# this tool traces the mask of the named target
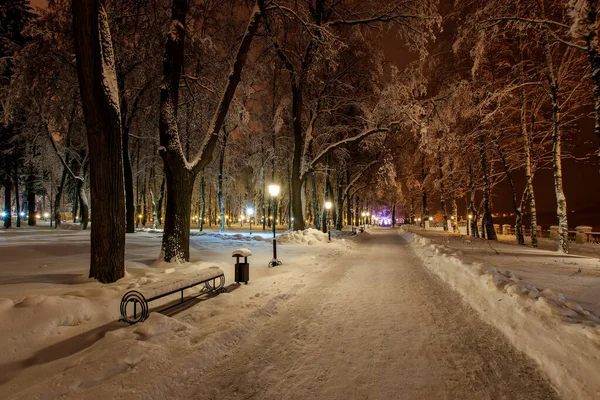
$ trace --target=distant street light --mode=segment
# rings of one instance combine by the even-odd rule
[[[254,212],[253,208],[249,207],[246,209],[246,213],[250,218],[249,217],[250,231],[250,235],[252,235],[252,217],[254,213]]]
[[[277,259],[276,240],[276,224],[275,219],[272,224],[273,230],[273,258],[268,266],[272,267],[283,264]],[[276,198],[279,194],[280,190],[280,186],[273,184],[268,186],[269,192],[273,200],[273,204],[272,211],[274,217],[276,214]]]
[[[293,230],[294,232],[294,217],[291,217],[292,232]]]
[[[331,212],[332,204],[330,201],[326,201],[328,202],[325,202],[325,207],[328,212],[328,237],[329,243],[331,240],[330,228],[331,224]]]

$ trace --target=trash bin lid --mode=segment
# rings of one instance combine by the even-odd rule
[[[232,252],[232,257],[247,257],[252,256],[252,254],[250,250],[246,248],[240,248],[242,249],[238,249]]]

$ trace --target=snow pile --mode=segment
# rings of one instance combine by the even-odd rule
[[[4,298],[0,298],[0,321],[2,321],[2,328],[0,332],[0,351],[3,361],[15,361],[29,357],[37,350],[47,344],[54,343],[79,332],[90,325],[90,321],[96,318],[102,319],[105,310],[103,306],[96,304],[92,299],[73,295],[51,296],[37,294],[26,296],[17,302]]]
[[[564,296],[549,289],[543,290],[523,282],[510,271],[501,271],[492,266],[479,263],[466,264],[445,246],[432,244],[429,239],[412,234],[415,238],[412,244],[413,251],[423,260],[425,266],[445,281],[455,290],[479,313],[481,318],[501,331],[515,347],[537,361],[543,370],[566,398],[589,399],[600,399],[600,379],[597,368],[600,364],[600,318],[573,302],[568,301]]]
[[[315,245],[315,244],[328,242],[328,235],[318,230],[311,228],[309,228],[302,231],[291,231],[284,233],[277,238],[277,243],[296,244],[300,244]]]

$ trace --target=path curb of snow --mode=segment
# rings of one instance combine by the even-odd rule
[[[575,399],[600,399],[600,318],[577,304],[569,301],[561,294],[548,289],[542,290],[521,281],[511,271],[501,271],[491,265],[476,263],[467,263],[460,260],[453,251],[442,245],[432,244],[430,240],[413,233],[402,233],[412,237],[411,247],[427,268],[456,290],[470,306],[477,311],[482,319],[502,332],[515,347],[535,360],[564,398]]]

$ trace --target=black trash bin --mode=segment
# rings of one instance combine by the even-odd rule
[[[247,258],[252,255],[249,249],[240,249],[232,252],[232,257],[236,257],[235,272],[235,282],[239,284],[239,283],[243,282],[247,284],[249,280],[249,264]],[[240,262],[240,257],[244,257],[244,262]]]

